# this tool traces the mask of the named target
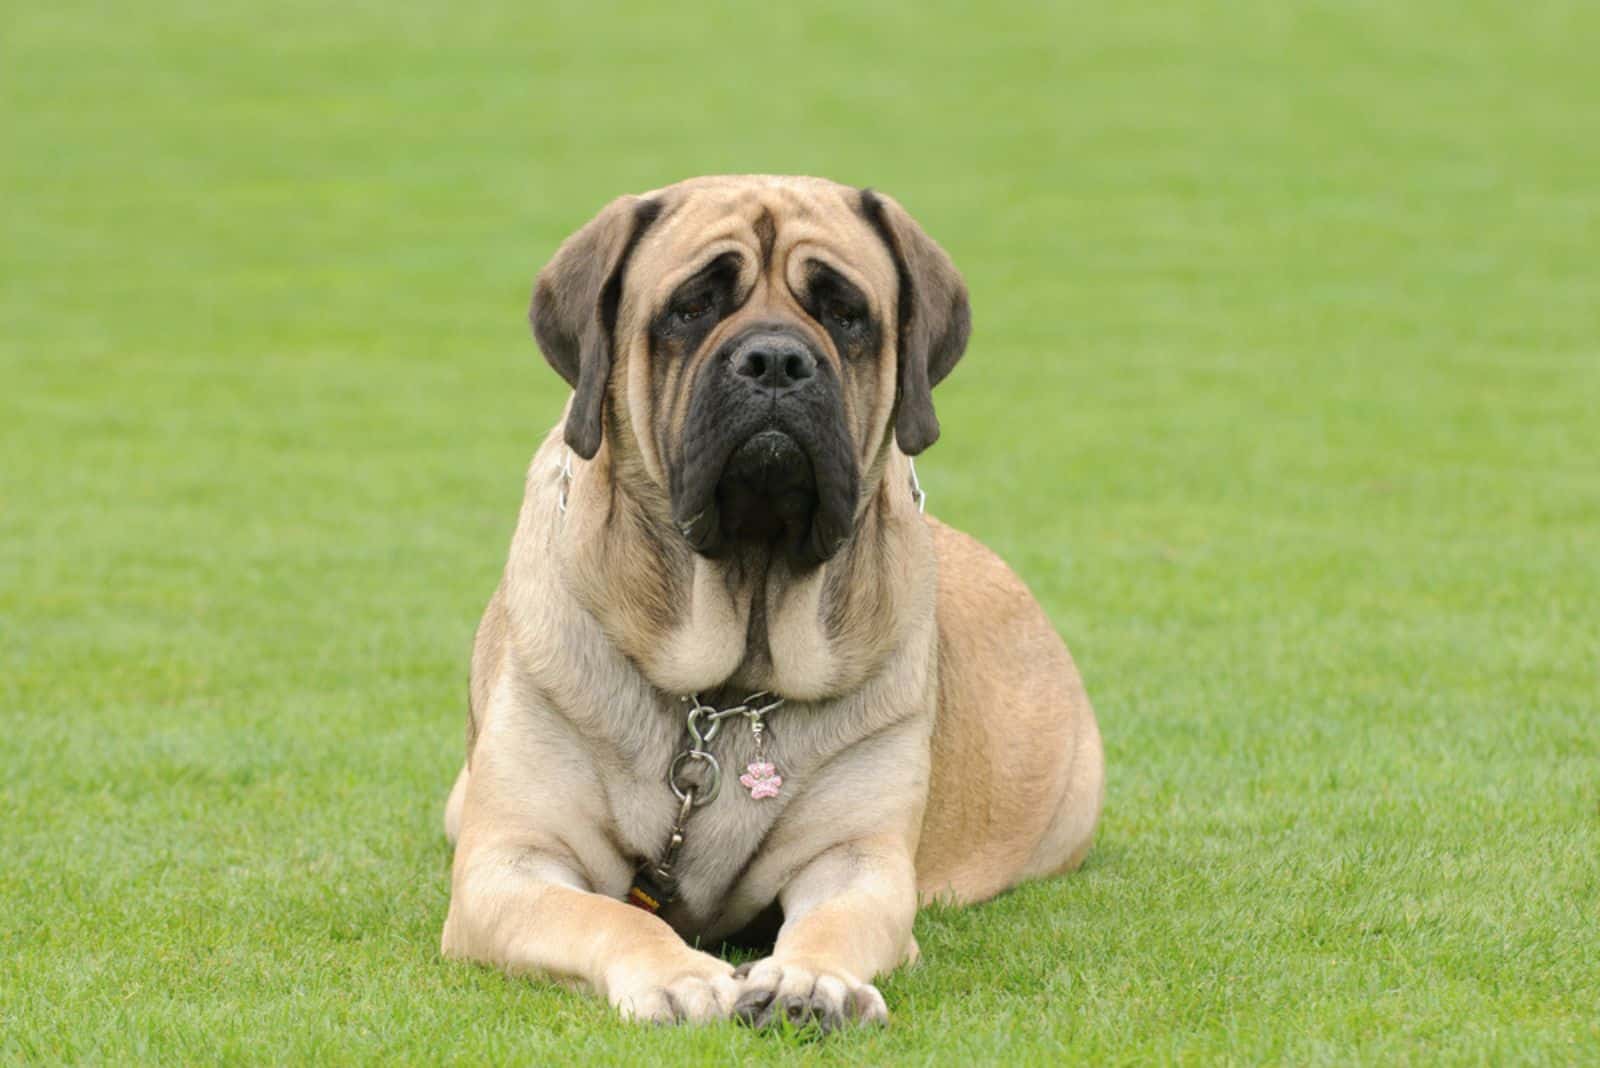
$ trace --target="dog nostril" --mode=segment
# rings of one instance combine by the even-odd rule
[[[757,351],[744,353],[738,361],[737,371],[739,375],[753,379],[760,380],[766,377],[768,370],[768,359],[765,353]]]
[[[733,365],[734,373],[768,389],[785,390],[799,385],[816,376],[816,359],[808,352],[782,338],[775,343],[765,339],[756,339],[735,354]]]

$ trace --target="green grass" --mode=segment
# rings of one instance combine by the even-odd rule
[[[807,1059],[839,1063],[1565,1063],[1600,1060],[1600,343],[1600,9],[1584,4],[1316,3],[990,9],[807,3],[790,14],[610,5],[11,3],[0,17],[0,1060],[651,1063]],[[532,276],[557,243],[612,195],[712,171],[813,172],[892,191],[947,245],[970,282],[978,327],[967,361],[937,395],[946,435],[920,467],[936,513],[994,545],[1030,582],[1079,658],[1105,732],[1110,782],[1100,842],[1082,875],[917,921],[927,964],[886,980],[892,1027],[818,1043],[724,1027],[698,1032],[633,1030],[592,999],[438,959],[449,864],[438,811],[460,757],[469,633],[501,567],[526,461],[562,400],[522,318]]]

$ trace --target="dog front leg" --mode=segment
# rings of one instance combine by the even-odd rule
[[[900,841],[882,839],[844,843],[826,850],[802,869],[778,895],[786,917],[771,957],[741,968],[741,989],[734,1013],[759,1027],[784,1017],[797,1024],[815,1020],[826,1032],[850,1022],[887,1023],[886,1002],[871,980],[901,964],[913,955],[912,926],[916,908],[915,873],[911,855]]]
[[[582,983],[599,993],[627,1018],[657,1022],[704,1022],[728,1017],[738,991],[730,964],[691,948],[659,917],[620,901],[591,892],[570,865],[554,855],[526,849],[496,846],[457,851],[451,900],[442,940],[444,956],[490,963],[515,973],[535,972],[560,981]]]

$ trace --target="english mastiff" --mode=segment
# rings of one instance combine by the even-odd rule
[[[1103,757],[1096,721],[1068,652],[1028,590],[1000,559],[975,540],[924,514],[911,459],[939,436],[931,392],[962,356],[971,327],[966,286],[947,255],[890,196],[808,177],[707,177],[614,201],[562,245],[536,282],[530,317],[540,349],[573,390],[562,423],[534,454],[504,574],[481,619],[472,653],[466,763],[446,803],[445,828],[456,849],[442,952],[593,989],[629,1018],[656,1021],[814,1021],[824,1028],[888,1019],[875,978],[918,957],[911,927],[920,901],[980,902],[1024,880],[1074,869],[1087,853],[1102,803]],[[771,954],[739,969],[698,947],[765,934]]]

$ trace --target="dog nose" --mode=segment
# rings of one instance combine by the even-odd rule
[[[775,333],[761,333],[749,337],[740,344],[733,355],[733,366],[736,374],[775,392],[782,392],[800,386],[815,376],[817,359],[803,341],[790,335]]]

